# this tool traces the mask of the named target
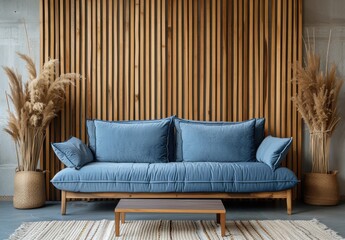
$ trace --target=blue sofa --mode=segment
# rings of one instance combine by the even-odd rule
[[[75,137],[63,143],[54,143],[52,146],[59,159],[67,166],[56,174],[51,181],[56,188],[62,191],[62,202],[61,213],[66,214],[66,200],[73,198],[81,199],[86,198],[222,198],[282,198],[287,200],[287,213],[291,214],[292,189],[298,182],[294,172],[279,165],[287,153],[292,142],[292,138],[276,138],[269,136],[265,138],[264,133],[264,119],[254,119],[242,122],[206,122],[185,120],[173,117],[163,119],[143,121],[122,121],[114,122],[95,120],[87,120],[89,143],[88,147]]]

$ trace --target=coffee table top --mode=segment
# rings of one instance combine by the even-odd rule
[[[165,213],[224,213],[226,212],[223,204],[221,200],[209,200],[187,199],[121,199],[115,209],[115,212],[147,212],[154,213],[152,212]]]

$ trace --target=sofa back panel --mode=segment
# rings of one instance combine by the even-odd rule
[[[109,122],[96,120],[94,121],[95,127],[95,153],[96,161],[107,162],[129,162],[136,163],[140,162],[145,163],[168,162],[169,152],[168,144],[169,142],[170,127],[172,120],[170,117],[169,119],[165,119],[153,121],[138,121],[116,122]]]
[[[244,162],[253,161],[255,158],[255,119],[246,122],[227,124],[225,123],[221,124],[217,124],[184,122],[180,122],[180,126],[182,138],[182,155],[183,161],[194,162]]]
[[[205,126],[211,125],[214,126],[224,126],[235,125],[243,123],[252,122],[254,121],[254,134],[253,138],[255,142],[255,151],[263,140],[264,138],[264,130],[265,120],[264,118],[252,119],[247,121],[241,122],[222,122],[200,121],[195,121],[176,118],[174,118],[175,132],[175,157],[177,162],[179,162],[183,161],[183,146],[182,131],[180,125],[181,123],[202,124]],[[255,161],[255,152],[252,159],[252,161]]]
[[[173,118],[176,116],[172,116],[167,118],[155,120],[141,120],[119,121],[111,121],[91,120],[87,120],[87,130],[89,142],[89,147],[96,158],[96,129],[95,122],[97,121],[110,123],[127,124],[134,124],[159,123],[163,121],[165,122],[167,121],[169,122],[168,137],[168,157],[169,161],[175,161],[175,154],[174,133],[174,129]]]

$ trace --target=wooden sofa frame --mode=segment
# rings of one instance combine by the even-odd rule
[[[290,216],[292,212],[292,189],[282,191],[274,192],[243,193],[122,193],[100,192],[90,193],[74,192],[62,191],[61,202],[61,214],[64,215],[66,214],[66,202],[70,199],[93,199],[112,198],[116,199],[129,198],[157,198],[155,199],[164,198],[172,198],[183,199],[187,198],[210,199],[214,198],[221,199],[248,199],[261,198],[282,199],[286,199],[287,208],[287,212]]]

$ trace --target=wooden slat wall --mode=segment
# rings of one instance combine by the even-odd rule
[[[54,174],[63,167],[53,154],[49,142],[65,141],[71,135],[78,137],[87,142],[85,120],[94,118],[110,120],[147,119],[163,118],[172,115],[195,120],[240,121],[256,117],[266,117],[266,133],[282,137],[292,136],[294,140],[292,150],[283,164],[287,166],[301,178],[301,165],[302,129],[301,120],[290,100],[297,92],[297,85],[291,81],[295,73],[290,67],[302,58],[302,0],[141,0],[40,0],[41,31],[41,64],[49,58],[60,58],[60,73],[69,72],[78,72],[84,76],[83,80],[76,83],[76,87],[68,87],[65,108],[54,121],[48,130],[42,156],[41,167],[48,170],[47,179],[47,200],[60,200],[59,193],[48,183]]]

